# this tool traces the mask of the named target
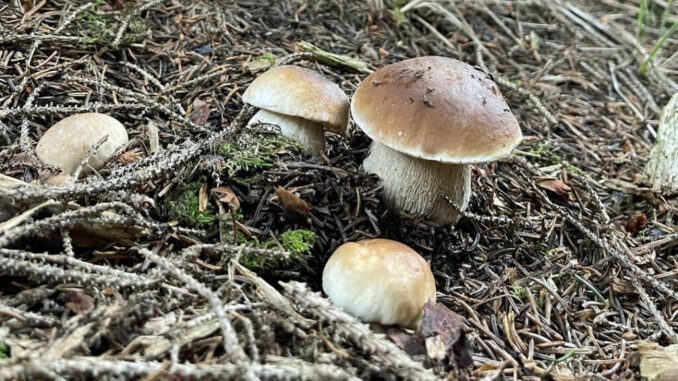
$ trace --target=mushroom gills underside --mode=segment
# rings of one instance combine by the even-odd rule
[[[392,208],[416,215],[427,215],[431,222],[438,224],[455,223],[460,217],[459,212],[466,209],[470,196],[470,166],[466,164],[450,164],[416,158],[397,151],[375,141],[371,145],[369,153],[363,163],[363,169],[367,172],[375,174],[381,179],[384,190],[384,199]],[[449,197],[459,210],[448,203],[444,196]]]
[[[320,156],[324,151],[325,144],[324,141],[324,129],[322,125],[299,117],[286,115],[269,111],[261,108],[250,120],[247,126],[259,123],[266,123],[276,125],[280,127],[281,134],[298,142],[302,145],[305,154],[315,156]]]

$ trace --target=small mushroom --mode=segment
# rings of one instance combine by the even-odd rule
[[[255,123],[268,123],[278,125],[282,134],[299,142],[304,146],[304,150],[307,154],[318,156],[323,152],[325,144],[324,139],[324,128],[332,132],[344,134],[347,128],[350,102],[348,98],[338,85],[312,70],[296,66],[285,65],[272,68],[259,76],[252,82],[243,95],[243,101],[260,109],[249,122],[248,126]]]
[[[101,168],[117,149],[128,143],[128,136],[125,127],[116,119],[108,115],[97,113],[84,113],[70,116],[60,121],[47,130],[37,144],[36,149],[36,154],[43,163],[62,168],[66,174],[72,174],[86,157],[91,147],[99,142],[106,135],[108,139],[89,157],[88,164],[95,169]],[[92,172],[86,165],[79,174],[84,175]]]
[[[394,325],[414,329],[418,328],[422,318],[424,305],[429,301],[434,303],[436,299],[435,281],[427,262],[407,245],[387,239],[369,239],[361,241],[345,243],[335,250],[324,268],[322,276],[322,288],[333,303],[365,322],[372,322],[384,325]]]
[[[364,170],[379,176],[383,184],[385,200],[393,207],[414,214],[428,215],[433,223],[445,224],[457,221],[460,210],[466,209],[471,193],[469,164],[493,161],[506,156],[518,145],[522,137],[519,126],[496,85],[486,74],[465,63],[445,57],[428,56],[402,61],[385,67],[371,74],[360,84],[352,99],[351,112],[356,123],[373,141],[368,155],[363,163]],[[457,208],[447,203],[445,195],[453,201]]]

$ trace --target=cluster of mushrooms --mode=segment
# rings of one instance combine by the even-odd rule
[[[465,63],[445,57],[427,56],[402,61],[385,67],[371,74],[359,85],[350,103],[350,111],[355,122],[373,141],[368,155],[362,165],[364,170],[379,177],[383,185],[385,199],[390,206],[410,213],[427,215],[434,224],[454,223],[468,204],[471,191],[470,164],[491,161],[507,156],[523,138],[519,126],[495,83],[484,73]],[[415,329],[419,326],[426,303],[435,303],[436,295],[435,282],[427,262],[412,249],[401,243],[384,239],[369,239],[361,241],[345,243],[332,254],[323,271],[321,286],[332,302],[363,321]],[[321,155],[324,150],[324,129],[344,135],[348,126],[349,99],[337,85],[314,71],[296,66],[279,66],[267,71],[254,80],[243,95],[243,101],[261,109],[249,122],[278,124],[282,134],[298,141],[309,155]]]
[[[427,56],[391,64],[371,74],[359,85],[351,101],[338,85],[311,69],[288,65],[275,67],[258,76],[243,94],[243,101],[260,109],[248,124],[266,123],[279,126],[282,134],[299,142],[308,155],[322,156],[325,146],[325,130],[341,134],[347,131],[350,111],[355,122],[373,141],[368,155],[362,164],[364,171],[378,175],[383,185],[384,199],[393,209],[426,216],[435,224],[453,224],[468,204],[471,191],[470,164],[488,162],[507,156],[521,140],[521,131],[495,83],[484,73],[467,64],[451,58]],[[421,321],[424,304],[435,301],[436,294],[434,278],[426,261],[406,245],[386,239],[370,239],[341,245],[332,255],[323,271],[322,282],[324,291],[335,304],[364,321],[416,329]],[[50,128],[37,144],[36,154],[44,163],[62,168],[66,177],[82,175],[97,169],[128,141],[126,130],[118,121],[107,115],[91,113],[70,116]]]

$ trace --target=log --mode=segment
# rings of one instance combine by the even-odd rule
[[[656,343],[652,342],[638,344],[638,348],[641,356],[640,365],[640,372],[641,376],[649,381],[672,381],[678,379],[678,345],[674,344],[666,347],[662,347]]]
[[[651,151],[649,160],[645,168],[644,175],[644,182],[656,191],[668,196],[673,195],[678,193],[678,92],[670,100],[663,110],[660,120],[657,139]]]

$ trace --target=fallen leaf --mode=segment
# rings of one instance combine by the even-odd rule
[[[638,232],[646,227],[648,223],[648,220],[645,214],[641,213],[636,215],[630,219],[625,223],[625,230],[629,233],[635,236]]]
[[[33,1],[31,0],[23,0],[24,13],[30,11],[33,7]]]
[[[569,191],[571,191],[571,187],[566,184],[558,179],[543,179],[538,181],[537,180],[537,185],[542,188],[553,192],[559,196],[563,197],[567,197]]]
[[[33,154],[25,152],[21,152],[11,156],[8,160],[10,164],[39,164],[40,162],[38,158]]]
[[[141,155],[133,151],[128,151],[123,153],[119,156],[118,160],[120,164],[128,164],[137,161],[141,159]]]
[[[204,184],[200,187],[199,192],[199,197],[198,210],[202,212],[206,210],[207,206],[208,198],[207,190],[207,186],[208,185]]]
[[[60,172],[60,173],[52,175],[40,181],[42,184],[50,186],[62,186],[66,185],[72,181],[72,177],[68,173]]]
[[[393,327],[388,327],[386,330],[386,334],[394,343],[408,354],[412,356],[421,355],[426,355],[425,339],[421,335],[408,333],[399,328]]]
[[[275,191],[282,205],[285,214],[292,218],[303,218],[309,215],[310,208],[308,204],[303,200],[297,196],[281,187],[277,187]]]
[[[378,50],[379,57],[383,60],[384,59],[390,55],[390,54],[387,50],[382,47],[381,46]]]
[[[241,206],[239,200],[231,188],[229,187],[219,186],[221,187],[214,187],[211,191],[218,196],[218,200],[231,206],[237,209]]]
[[[615,293],[624,294],[636,294],[637,292],[631,281],[615,277],[613,277],[610,283],[610,286]]]
[[[79,314],[85,313],[93,308],[95,303],[93,298],[87,294],[83,292],[76,291],[74,292],[69,292],[66,297],[66,301],[65,305],[68,309],[74,313]]]
[[[205,124],[209,118],[211,111],[209,104],[199,99],[195,99],[192,105],[191,119],[194,123],[199,124]]]
[[[398,328],[389,327],[386,332],[387,336],[397,345],[407,353],[413,356],[418,355],[426,355],[429,359],[439,362],[446,361],[447,365],[451,366],[457,369],[462,369],[472,364],[470,346],[466,334],[468,330],[464,318],[443,306],[429,302],[424,307],[424,312],[420,328],[414,334],[410,334]]]
[[[450,310],[442,305],[429,302],[424,307],[424,314],[422,318],[422,322],[418,332],[425,338],[427,351],[430,358],[443,360],[446,356],[448,364],[462,369],[472,364],[471,356],[470,345],[466,336],[468,330],[463,317]],[[442,347],[447,355],[440,359]]]

